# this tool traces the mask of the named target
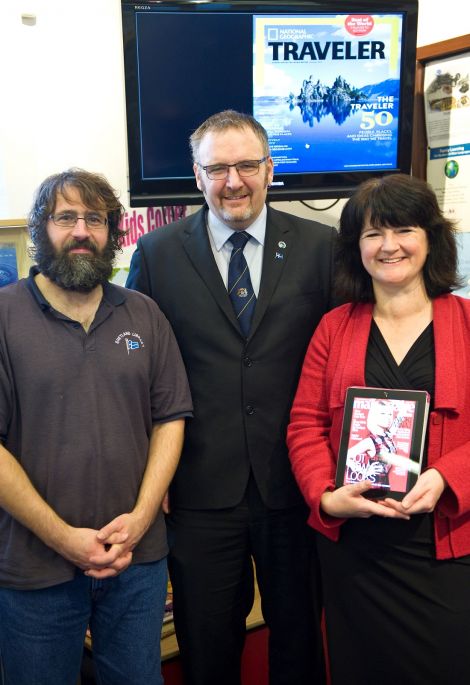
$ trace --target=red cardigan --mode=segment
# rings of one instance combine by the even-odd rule
[[[344,520],[329,516],[320,509],[320,496],[327,490],[334,488],[337,452],[339,444],[345,394],[347,386],[365,386],[365,356],[372,318],[372,304],[347,304],[333,310],[324,316],[309,345],[292,411],[287,439],[293,471],[310,510],[309,525],[336,542],[340,535],[340,527]],[[434,409],[429,418],[428,466],[438,469],[448,484],[434,511],[436,554],[438,559],[457,557],[470,553],[470,301],[454,295],[444,295],[433,301],[433,319],[436,363]]]

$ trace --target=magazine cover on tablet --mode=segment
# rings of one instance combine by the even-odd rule
[[[399,390],[365,387],[349,387],[346,393],[345,405],[336,476],[336,487],[368,480],[374,485],[364,496],[379,498],[390,497],[400,500],[412,488],[420,474],[424,449],[430,398],[426,391]]]

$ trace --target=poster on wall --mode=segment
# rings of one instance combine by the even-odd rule
[[[278,173],[303,172],[312,168],[311,157],[315,159],[314,167],[319,171],[344,170],[383,170],[395,168],[397,163],[402,21],[400,14],[332,15],[297,16],[254,15],[253,113],[268,131],[271,153]]]
[[[460,231],[470,231],[470,197],[468,191],[470,185],[470,53],[466,53],[451,58],[429,62],[424,69],[424,102],[426,129],[428,144],[427,179],[434,189],[445,216],[455,222]]]
[[[470,299],[470,231],[462,231],[457,234],[458,256],[458,271],[462,281],[462,287],[454,291],[454,293],[460,296],[465,297]]]
[[[121,227],[124,233],[121,244],[122,251],[117,253],[111,281],[124,287],[126,281],[133,252],[135,251],[139,238],[148,233],[158,229],[165,225],[173,222],[185,217],[188,209],[186,205],[173,205],[175,206],[152,207],[132,209],[127,209],[122,217]]]

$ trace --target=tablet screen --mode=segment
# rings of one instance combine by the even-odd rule
[[[368,480],[374,486],[365,495],[373,497],[393,497],[400,499],[413,487],[421,470],[429,403],[429,394],[423,391],[396,390],[352,387],[347,390],[337,471],[336,486],[358,483]]]

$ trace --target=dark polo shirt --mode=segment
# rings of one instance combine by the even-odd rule
[[[133,510],[147,461],[149,439],[153,425],[191,415],[192,406],[186,375],[177,345],[168,321],[150,298],[111,284],[104,284],[104,295],[88,334],[80,324],[55,311],[43,297],[32,278],[38,272],[33,269],[29,278],[0,290],[0,437],[5,447],[17,458],[40,494],[65,521],[73,526],[98,529],[118,515]],[[0,508],[0,586],[23,589],[48,587],[74,578],[76,569]],[[167,549],[164,519],[161,513],[134,551],[133,563],[155,561],[165,556]]]

